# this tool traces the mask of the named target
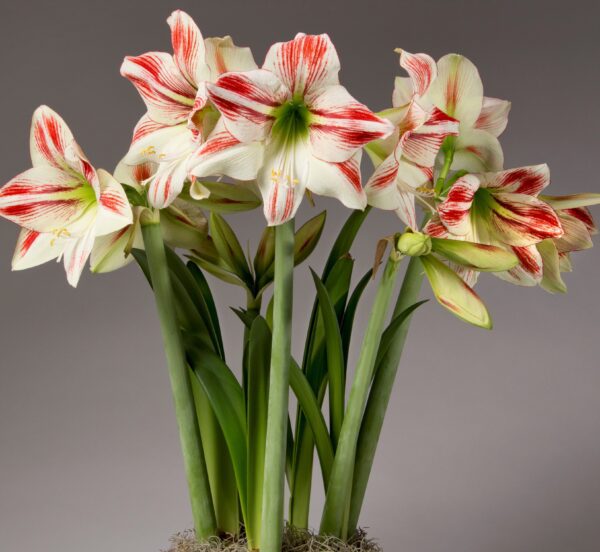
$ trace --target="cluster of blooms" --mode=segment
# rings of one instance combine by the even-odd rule
[[[120,72],[134,84],[148,108],[136,127],[130,149],[113,175],[91,167],[62,118],[45,106],[34,113],[31,135],[32,168],[14,178],[0,190],[0,214],[22,226],[12,268],[23,269],[57,258],[64,260],[69,282],[75,286],[90,254],[94,271],[112,270],[126,264],[131,247],[142,247],[137,219],[142,206],[131,205],[121,183],[137,191],[151,208],[163,209],[166,241],[185,247],[188,242],[179,230],[182,226],[194,236],[206,236],[206,221],[196,205],[212,193],[201,178],[226,177],[255,191],[262,201],[267,224],[279,225],[294,217],[304,194],[335,197],[350,209],[363,209],[368,205],[397,212],[412,240],[421,239],[424,247],[399,246],[401,253],[436,257],[423,263],[433,284],[441,255],[445,285],[449,285],[446,270],[461,276],[465,286],[472,286],[486,263],[477,263],[453,244],[455,254],[443,255],[440,239],[478,245],[479,252],[509,253],[504,267],[487,267],[501,278],[520,285],[540,285],[550,291],[565,291],[560,273],[570,269],[570,252],[589,248],[596,227],[586,206],[600,202],[598,193],[555,197],[541,194],[550,182],[546,164],[506,170],[498,137],[506,128],[510,102],[484,96],[478,69],[465,57],[450,53],[436,63],[430,56],[399,51],[400,65],[409,76],[396,78],[392,107],[376,115],[339,84],[339,58],[328,36],[299,34],[293,40],[271,46],[260,69],[249,49],[236,46],[230,37],[204,39],[194,21],[185,12],[175,11],[169,19],[174,53],[153,52],[125,59]],[[373,174],[363,188],[360,167],[363,148],[376,166]],[[424,209],[425,221],[421,227],[417,221],[415,201]]]

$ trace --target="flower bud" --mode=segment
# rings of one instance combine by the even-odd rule
[[[432,249],[432,244],[430,236],[419,232],[409,232],[411,231],[403,233],[397,240],[396,245],[397,250],[402,254],[408,256],[422,256],[430,254]]]

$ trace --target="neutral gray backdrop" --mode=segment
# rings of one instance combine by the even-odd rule
[[[439,56],[451,50],[465,54],[480,67],[487,95],[513,100],[509,127],[503,138],[507,167],[549,161],[555,192],[600,191],[597,178],[600,81],[597,2],[503,1],[226,1],[106,0],[102,1],[4,2],[0,24],[1,99],[0,182],[29,167],[28,139],[30,115],[36,106],[45,102],[64,116],[94,164],[111,169],[127,149],[131,128],[144,109],[133,87],[118,75],[123,55],[170,49],[166,16],[178,6],[191,12],[206,36],[232,34],[238,44],[251,45],[260,63],[270,42],[290,39],[297,31],[330,33],[340,53],[343,81],[354,95],[377,110],[388,106],[394,77],[398,72],[396,46]],[[489,276],[478,288],[494,314],[496,329],[491,333],[465,326],[431,302],[416,316],[396,387],[362,521],[390,552],[596,552],[600,547],[600,405],[598,252],[577,254],[567,296],[551,296],[538,289],[516,289]],[[0,548],[4,550],[64,552],[152,552],[166,546],[170,534],[190,525],[190,516],[158,326],[149,289],[135,267],[97,278],[86,274],[76,292],[68,287],[61,267],[52,264],[21,273],[10,273],[10,260],[18,228],[0,220],[1,367],[0,372]],[[393,214],[373,214],[354,250],[360,271],[370,264],[376,239],[397,229]],[[240,327],[226,307],[241,305],[242,294],[214,284],[233,365],[239,360]],[[297,274],[295,350],[301,342],[313,292],[305,265]],[[345,214],[334,202],[318,202],[331,209],[323,245],[310,261],[318,270]],[[234,224],[255,242],[262,220],[258,212],[233,218]],[[316,210],[305,206],[298,217],[304,219]]]

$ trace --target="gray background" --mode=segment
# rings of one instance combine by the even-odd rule
[[[111,169],[126,150],[131,130],[144,108],[132,86],[118,75],[122,55],[170,49],[166,16],[178,6],[191,12],[206,36],[232,34],[237,43],[251,45],[259,63],[271,41],[290,39],[297,31],[330,33],[342,59],[342,80],[356,97],[378,110],[388,105],[394,76],[399,73],[395,46],[439,56],[453,50],[469,56],[480,68],[487,94],[514,101],[509,127],[503,138],[507,167],[549,161],[556,193],[599,190],[597,175],[600,82],[597,33],[598,10],[596,2],[480,1],[345,2],[341,1],[172,1],[143,0],[4,2],[0,24],[1,99],[0,176],[2,183],[29,166],[28,135],[31,112],[44,102],[63,114],[95,165]],[[416,317],[396,388],[362,521],[390,552],[594,552],[600,549],[600,372],[598,368],[600,296],[597,291],[600,256],[594,251],[575,256],[575,273],[567,276],[570,294],[552,297],[539,289],[516,289],[489,276],[478,287],[495,317],[496,329],[489,333],[463,325],[431,302]],[[166,546],[169,535],[191,523],[167,378],[151,294],[135,266],[105,277],[85,276],[76,292],[68,287],[61,267],[52,264],[20,273],[10,273],[10,260],[18,228],[0,220],[1,369],[0,374],[0,549],[25,551],[152,552]],[[372,215],[354,251],[360,271],[371,263],[375,240],[398,227],[392,214]],[[243,294],[215,285],[233,365],[239,360],[240,327],[225,307],[242,304]],[[313,291],[305,266],[297,273],[295,350],[301,341]],[[310,263],[318,269],[345,213],[335,203],[318,201],[331,210],[324,241]],[[231,219],[255,242],[262,219],[258,212]],[[298,217],[305,219],[312,211],[305,206]]]

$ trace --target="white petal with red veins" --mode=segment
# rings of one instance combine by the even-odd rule
[[[208,84],[209,97],[224,117],[225,124],[230,133],[239,140],[243,142],[266,139],[271,129],[275,109],[291,96],[279,79],[271,72],[260,69],[241,73],[228,73],[220,77],[215,84]]]
[[[559,238],[554,241],[559,253],[566,253],[574,251],[584,250],[593,247],[593,243],[591,237],[590,232],[586,224],[577,218],[562,211],[559,215],[560,221],[564,234]]]
[[[431,84],[437,75],[437,69],[435,61],[429,55],[421,53],[416,54],[412,54],[404,50],[400,50],[400,66],[405,69],[410,76],[414,93],[421,96],[426,94]]]
[[[117,166],[113,174],[115,179],[120,183],[128,185],[134,188],[139,192],[142,192],[144,183],[155,173],[158,167],[156,163],[143,163],[136,165],[131,165],[127,164],[122,160]]]
[[[357,149],[372,141],[388,137],[394,130],[394,125],[388,120],[378,117],[364,105],[354,99],[342,85],[336,85],[325,88],[318,93],[305,98],[307,105],[311,113],[310,126],[310,139],[313,155],[325,161],[336,162],[341,162],[350,158]]]
[[[511,103],[508,101],[495,98],[484,97],[482,109],[478,118],[475,124],[475,128],[483,130],[491,134],[496,137],[500,136],[507,126]]]
[[[206,60],[210,70],[210,81],[213,82],[221,75],[227,72],[237,72],[254,70],[258,68],[255,62],[250,48],[235,46],[231,37],[227,36],[222,38],[209,38],[205,39],[206,54]]]
[[[513,247],[512,250],[518,258],[520,262],[516,267],[506,272],[495,273],[495,275],[504,280],[517,285],[531,287],[538,285],[542,279],[543,273],[543,262],[542,257],[535,245],[523,247]]]
[[[140,120],[136,126],[132,142],[129,151],[125,157],[124,162],[129,165],[137,165],[145,163],[158,163],[164,159],[164,151],[174,141],[180,140],[182,136],[193,138],[192,133],[184,122],[177,125],[170,126],[154,122],[146,114]]]
[[[438,211],[441,221],[444,225],[452,234],[459,235],[465,235],[472,231],[471,217],[470,213],[475,194],[480,187],[480,181],[477,176],[468,174],[460,178],[453,184],[448,193],[446,198],[438,207]]]
[[[180,10],[175,10],[167,20],[171,30],[171,37],[174,54],[173,57],[179,70],[189,83],[195,87],[202,81],[209,77],[209,71],[205,59],[206,57],[204,40],[198,27],[191,17],[186,13]]]
[[[186,121],[196,98],[196,87],[190,83],[182,73],[171,55],[161,52],[151,52],[135,57],[126,57],[121,67],[121,74],[130,80],[142,97],[148,109],[148,114],[152,120],[168,125],[177,124]]]
[[[536,196],[545,188],[550,184],[550,175],[548,166],[545,163],[540,165],[530,166],[507,170],[495,173],[486,174],[482,176],[482,187],[488,188],[496,192],[506,192]]]
[[[125,248],[131,245],[135,248],[139,249],[143,249],[143,242],[139,225],[136,224],[125,227],[116,232],[103,236],[97,237],[94,243],[90,259],[90,267],[93,273],[104,273],[114,271],[127,265],[134,259],[132,255],[126,255]]]
[[[30,150],[33,166],[52,166],[58,168],[66,168],[68,164],[65,158],[65,150],[74,140],[73,135],[69,128],[62,118],[55,112],[47,106],[40,106],[35,111],[33,115],[30,136]]]
[[[22,229],[19,236],[12,261],[12,270],[16,271],[31,268],[55,259],[61,255],[64,247],[64,239],[58,238],[54,235],[50,233],[40,233],[32,230]]]
[[[188,177],[187,162],[187,158],[181,158],[168,163],[161,163],[156,173],[147,185],[148,193],[148,202],[154,207],[158,209],[162,209],[168,206],[181,192]]]
[[[104,170],[100,169],[98,173],[100,185],[100,196],[98,202],[98,209],[95,230],[95,234],[99,236],[111,233],[131,224],[133,219],[132,211],[128,199],[122,186],[114,177]]]
[[[461,128],[460,132],[455,141],[455,151],[452,166],[452,170],[465,170],[469,172],[481,172],[501,170],[503,168],[504,158],[502,148],[497,138],[484,130],[468,128]]]
[[[300,32],[293,41],[273,44],[267,53],[263,67],[277,75],[293,94],[302,97],[329,85],[334,85],[339,83],[338,75],[340,68],[338,55],[328,35],[306,35]]]
[[[460,121],[461,126],[470,127],[474,125],[480,114],[483,103],[483,86],[477,69],[473,63],[463,56],[456,54],[448,54],[440,59],[437,64],[438,76],[432,84],[429,91],[429,95],[434,104],[444,112]]]
[[[79,180],[73,175],[51,166],[39,166],[21,173],[0,189],[0,215],[24,227],[41,232],[56,232],[62,235],[75,234],[87,229],[95,214],[91,208],[95,203],[96,199],[94,191],[90,185]]]
[[[339,163],[331,163],[323,161],[313,156],[310,163],[310,175],[307,186],[308,190],[318,195],[336,198],[345,206],[351,209],[365,209],[367,202],[366,194],[361,185],[360,162],[363,153],[359,149],[349,160]]]
[[[71,286],[76,287],[79,281],[82,272],[92,251],[95,237],[93,226],[82,236],[76,239],[71,239],[66,242],[63,254],[63,259],[68,281]]]
[[[398,190],[396,180],[399,165],[394,155],[390,155],[377,167],[365,186],[365,190],[368,199],[368,203],[374,207],[386,210],[394,210],[400,207],[400,201],[398,197]]]

